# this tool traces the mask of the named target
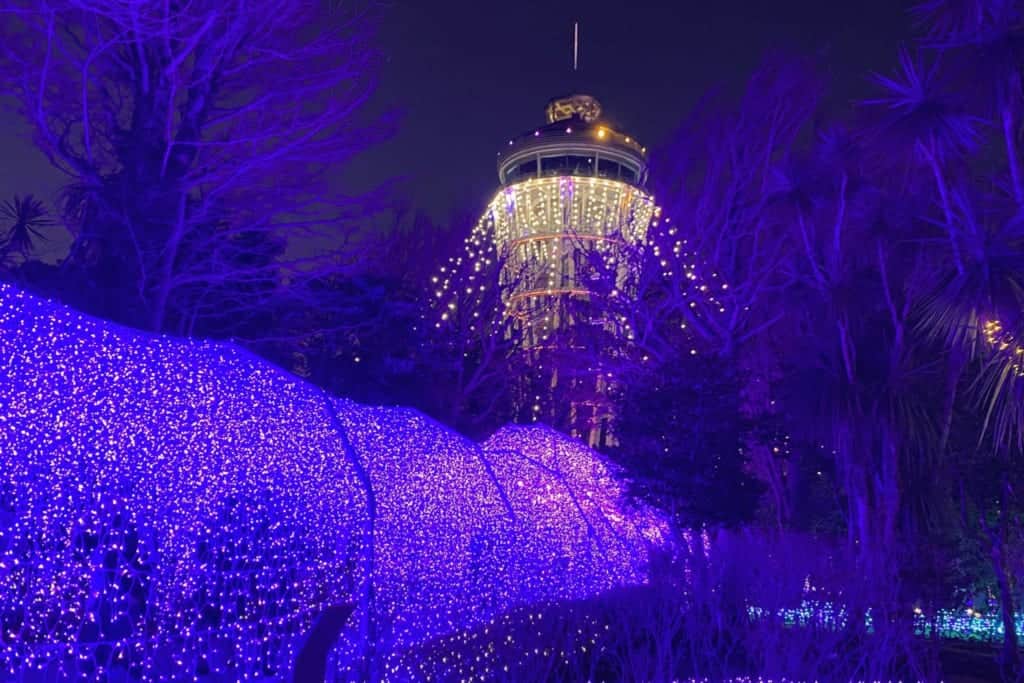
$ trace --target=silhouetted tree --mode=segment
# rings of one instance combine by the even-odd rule
[[[686,351],[659,364],[645,365],[642,372],[625,382],[617,406],[615,435],[618,443],[610,452],[626,469],[639,495],[671,513],[681,526],[697,527],[718,524],[734,525],[752,520],[759,502],[762,486],[748,473],[745,437],[749,427],[741,413],[740,385],[732,363],[725,359],[690,354]]]
[[[35,139],[52,164],[69,177],[64,210],[75,237],[67,266],[78,275],[69,291],[83,307],[119,320],[155,330],[188,332],[213,309],[219,333],[232,313],[247,313],[296,273],[317,269],[343,270],[352,264],[342,256],[365,205],[334,190],[327,174],[380,136],[382,128],[355,125],[353,115],[371,92],[374,60],[364,13],[304,2],[155,3],[144,0],[60,0],[53,3],[15,2],[5,9],[3,84],[35,131]]]

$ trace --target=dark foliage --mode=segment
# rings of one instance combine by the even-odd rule
[[[611,449],[612,456],[626,468],[640,496],[671,512],[683,527],[717,524],[735,525],[752,519],[761,494],[762,485],[748,473],[745,449],[749,425],[740,412],[740,380],[735,377],[732,364],[718,358],[683,355],[651,367],[627,384],[617,405],[615,436],[619,444]]]

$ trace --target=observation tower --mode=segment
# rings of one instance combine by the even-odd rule
[[[498,173],[501,188],[489,206],[496,251],[502,261],[501,281],[507,314],[514,316],[525,334],[527,348],[543,343],[546,334],[569,323],[564,299],[591,297],[596,254],[608,263],[621,261],[626,247],[641,243],[658,211],[651,196],[644,189],[648,171],[646,149],[628,135],[618,132],[601,120],[601,105],[589,95],[573,95],[552,100],[546,107],[547,124],[514,138],[499,156]],[[618,263],[621,269],[628,269],[629,263]]]
[[[481,223],[489,223],[495,250],[501,264],[500,281],[506,316],[511,316],[512,329],[522,335],[520,345],[535,366],[543,364],[545,352],[559,355],[560,362],[550,362],[549,387],[569,396],[571,431],[595,445],[605,443],[610,410],[606,396],[610,378],[589,353],[589,367],[570,369],[575,333],[582,328],[616,334],[626,333],[605,307],[594,305],[597,297],[612,295],[628,298],[632,255],[659,212],[651,195],[644,190],[648,172],[647,151],[639,142],[603,121],[600,103],[590,95],[576,94],[551,100],[546,107],[547,123],[510,140],[497,161],[500,186]],[[565,392],[570,381],[578,390]],[[549,415],[534,416],[561,422]]]

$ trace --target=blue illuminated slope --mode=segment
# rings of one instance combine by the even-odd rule
[[[665,526],[654,515],[625,506],[620,483],[595,452],[544,428],[506,428],[480,446],[411,410],[364,406],[332,397],[234,346],[149,336],[96,320],[0,284],[0,665],[11,675],[28,667],[91,677],[140,675],[149,680],[240,680],[244,675],[278,677],[286,673],[301,635],[324,606],[353,601],[360,607],[338,649],[341,668],[371,666],[386,673],[390,657],[411,644],[486,620],[520,603],[584,596],[624,583],[643,581],[649,545],[659,542]]]

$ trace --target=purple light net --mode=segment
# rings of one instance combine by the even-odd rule
[[[663,540],[667,527],[656,514],[628,503],[613,469],[589,448],[545,428],[508,427],[479,445],[412,410],[366,406],[335,398],[235,346],[150,336],[89,318],[59,305],[0,284],[0,676],[25,680],[76,678],[149,681],[277,679],[287,676],[304,633],[326,606],[356,604],[331,659],[337,677],[405,678],[411,647],[485,622],[517,606],[552,600],[585,597],[619,585],[644,582],[649,552]]]

